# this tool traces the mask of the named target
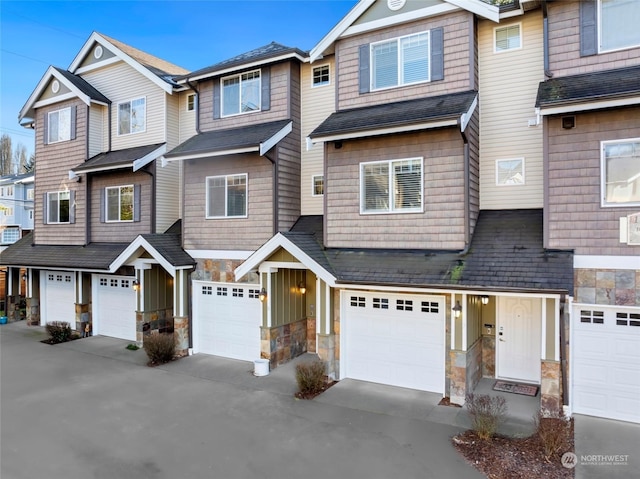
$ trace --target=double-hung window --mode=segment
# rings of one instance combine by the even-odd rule
[[[105,217],[107,222],[128,222],[134,220],[134,185],[124,185],[126,186],[106,187],[105,204]]]
[[[423,32],[372,44],[370,53],[371,57],[371,89],[376,90],[430,81],[430,32]]]
[[[370,162],[360,164],[361,203],[360,208],[362,214],[383,213],[407,213],[423,211],[423,158],[412,158],[408,159]]]
[[[600,48],[600,52],[640,46],[640,9],[637,0],[599,0],[599,23],[600,27],[599,32]]]
[[[495,37],[494,42],[494,52],[497,53],[506,51],[519,49],[522,47],[521,30],[521,25],[519,22],[518,24],[510,25],[503,27],[498,27],[494,29],[494,33]]]
[[[71,138],[71,108],[69,107],[60,110],[54,111],[48,113],[48,122],[46,136],[47,134],[47,143],[53,143],[70,140]]]
[[[206,180],[206,190],[207,194],[206,203],[206,218],[220,218],[247,217],[247,174],[241,174],[239,175],[232,175],[209,177]]]
[[[118,135],[123,135],[144,132],[146,129],[146,98],[142,97],[118,104]]]
[[[47,223],[51,224],[68,223],[70,222],[70,191],[64,191],[50,192],[46,194],[47,198]]]
[[[260,110],[261,104],[261,87],[260,70],[257,70],[233,76],[222,79],[222,116],[228,116],[251,112]]]
[[[602,199],[602,206],[640,206],[640,138],[613,141],[605,141],[601,143]]]

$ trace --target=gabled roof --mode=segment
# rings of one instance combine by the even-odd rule
[[[361,0],[335,26],[309,53],[310,62],[313,62],[326,54],[333,52],[334,44],[338,39],[371,30],[395,24],[408,22],[420,18],[437,15],[461,8],[477,15],[495,22],[499,22],[499,7],[487,3],[481,0],[444,0],[438,5],[433,5],[406,13],[391,15],[381,20],[376,20],[354,27],[357,20],[374,4],[376,0]]]
[[[316,274],[320,273],[334,281],[326,281],[332,286],[343,284],[359,284],[385,286],[494,291],[544,292],[553,294],[570,293],[573,289],[573,253],[569,251],[551,251],[543,248],[542,209],[525,210],[481,211],[469,252],[421,250],[389,250],[357,248],[323,248],[320,240],[322,217],[312,217],[296,223],[290,232],[279,233],[247,259],[236,271],[237,278],[254,269],[280,247],[285,248],[301,262]]]
[[[177,79],[180,84],[185,83],[188,81],[195,81],[236,71],[241,68],[248,68],[284,60],[294,58],[302,62],[307,57],[307,53],[295,47],[289,47],[272,41],[271,43],[244,53],[210,66],[192,72]]]
[[[34,179],[34,173],[30,172],[32,173],[16,174],[10,175],[0,176],[0,185],[7,185],[29,183],[33,183]]]
[[[289,119],[242,127],[211,131],[197,134],[164,155],[164,161],[174,161],[225,155],[249,152],[258,152],[261,156],[270,149],[292,131],[292,123]]]
[[[357,138],[388,133],[413,131],[460,124],[462,132],[477,105],[477,91],[467,91],[453,94],[383,104],[338,111],[332,114],[313,131],[309,135],[312,141],[331,141],[352,138]]]
[[[26,118],[33,118],[33,109],[66,100],[70,98],[77,97],[87,105],[92,102],[107,105],[111,103],[110,100],[82,78],[58,67],[50,66],[45,73],[21,110],[19,114],[19,120]],[[56,79],[70,90],[69,94],[55,96],[43,101],[38,101],[45,89],[52,79]]]
[[[93,271],[103,271],[108,272],[111,262],[129,245],[125,243],[92,243],[86,246],[78,245],[33,245],[33,233],[29,233],[0,253],[0,264],[4,266],[48,268],[57,268],[65,270],[71,269]]]
[[[174,79],[175,77],[187,74],[188,70],[156,57],[98,32],[93,32],[74,59],[68,69],[71,73],[80,74],[91,69],[101,67],[103,63],[99,62],[87,67],[81,67],[82,63],[96,43],[101,45],[115,55],[117,59],[122,60],[168,93],[171,94],[178,86]]]
[[[622,68],[555,78],[539,83],[536,105],[542,115],[590,110],[592,109],[640,104],[640,66]]]
[[[89,159],[75,168],[70,173],[70,178],[77,174],[125,168],[131,168],[136,171],[152,161],[158,158],[166,152],[166,143],[155,144],[101,153]]]

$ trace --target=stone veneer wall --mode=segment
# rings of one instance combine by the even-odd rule
[[[24,314],[20,306],[21,297],[16,295],[12,295],[6,297],[5,305],[6,309],[5,313],[7,317],[7,321],[10,323],[22,320],[26,318],[26,310]]]
[[[85,337],[85,329],[88,324],[89,328],[89,334],[86,335],[91,335],[92,327],[92,322],[91,305],[88,303],[83,304],[75,303],[75,329],[81,336]]]
[[[40,303],[39,298],[35,297],[26,298],[26,315],[27,325],[32,326],[40,326]]]
[[[234,270],[243,263],[243,260],[215,259],[196,259],[196,267],[191,276],[193,280],[211,281],[220,282],[227,282],[231,283],[236,281],[234,273]],[[247,274],[243,279],[242,283],[256,284],[260,282],[259,278],[259,274],[256,272]]]
[[[261,327],[261,358],[270,360],[270,369],[274,369],[279,365],[287,362],[294,358],[307,352],[307,332],[308,330],[307,319],[303,319],[295,322],[283,325],[271,327]]]
[[[494,336],[490,336],[484,335],[481,340],[482,340],[482,377],[489,378],[495,378],[495,350],[496,340]]]
[[[543,414],[547,415],[552,412],[561,410],[563,402],[562,399],[562,389],[561,366],[560,362],[548,360],[541,360],[541,398],[540,403]]]
[[[308,317],[307,320],[307,352],[312,353],[316,352],[316,317]]]
[[[576,269],[574,273],[575,295],[575,301],[581,303],[608,305],[631,306],[640,306],[640,270]]]
[[[173,308],[168,308],[152,311],[136,312],[136,342],[141,346],[144,340],[144,337],[154,333],[174,333],[175,331],[173,312]]]
[[[472,391],[478,383],[482,375],[482,342],[479,338],[467,351],[455,350],[450,351],[451,366],[450,369],[450,387],[449,396],[452,403],[463,405],[466,399],[466,395]]]

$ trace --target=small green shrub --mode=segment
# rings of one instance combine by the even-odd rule
[[[45,329],[49,335],[52,342],[57,343],[65,342],[70,340],[72,335],[72,331],[69,323],[62,321],[54,321],[46,324]]]
[[[505,398],[501,396],[479,395],[475,395],[472,393],[467,395],[466,400],[466,406],[471,419],[473,429],[480,439],[487,440],[493,436],[497,430],[499,424],[506,418],[507,406]]]
[[[139,349],[140,349],[136,344],[132,343],[126,346],[126,349],[129,350],[135,351]]]
[[[154,334],[144,337],[143,347],[152,364],[163,364],[169,362],[174,358],[176,350],[176,340],[173,334],[162,333],[164,334]]]
[[[536,432],[541,442],[544,452],[545,459],[550,462],[555,455],[569,451],[571,447],[571,438],[572,434],[571,427],[571,423],[562,410],[554,409],[545,414],[541,411],[534,417],[534,421],[536,428]]]
[[[325,385],[325,367],[323,362],[319,361],[309,361],[307,362],[296,364],[296,377],[299,393],[305,395],[311,395],[320,393],[323,389]]]

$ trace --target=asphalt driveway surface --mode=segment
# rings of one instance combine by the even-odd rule
[[[289,391],[278,392],[263,390],[251,383],[205,379],[184,373],[178,367],[148,368],[137,361],[109,357],[66,345],[49,346],[38,341],[44,337],[41,328],[29,328],[19,323],[0,327],[0,445],[1,451],[0,478],[11,479],[221,478],[276,478],[459,479],[484,477],[458,457],[448,439],[461,429],[454,426],[411,418],[380,414],[320,402],[295,400]],[[195,360],[195,356],[174,363]]]

